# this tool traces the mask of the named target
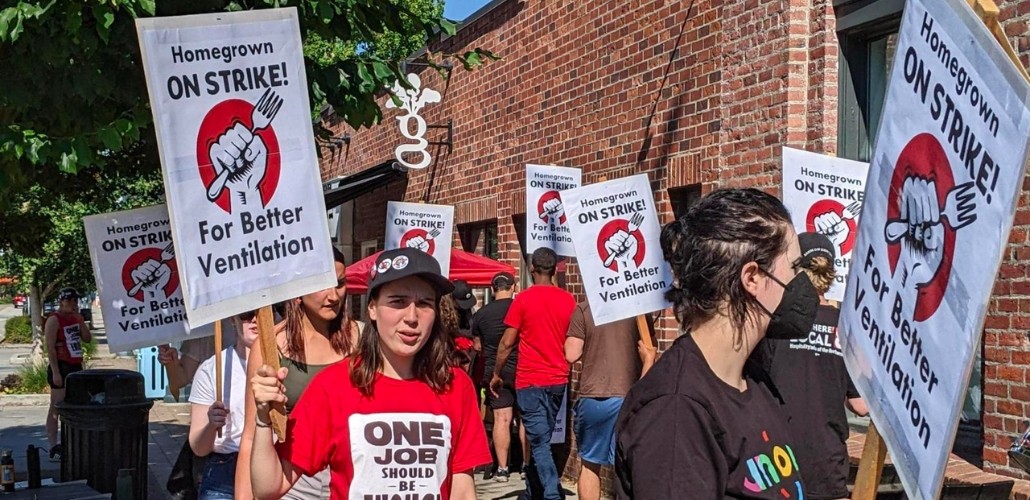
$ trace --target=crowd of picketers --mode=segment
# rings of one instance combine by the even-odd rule
[[[848,497],[847,408],[860,415],[867,412],[845,369],[836,332],[839,308],[823,296],[835,280],[836,247],[820,233],[797,234],[785,206],[772,195],[751,188],[713,191],[662,230],[661,246],[675,281],[669,293],[680,335],[660,354],[642,339],[634,318],[597,326],[589,305],[556,285],[557,254],[540,248],[531,255],[532,285],[522,290],[509,272],[496,274],[483,307],[467,283],[448,281],[433,258],[413,248],[382,251],[370,272],[366,308],[360,321],[352,316],[347,301],[344,257],[334,253],[338,285],[279,304],[275,332],[280,368],[273,372],[253,345],[259,335],[253,311],[230,318],[235,334],[217,354],[211,339],[189,340],[178,349],[161,347],[161,364],[178,363],[192,381],[189,437],[166,487],[183,499],[259,498],[381,500],[476,499],[475,471],[486,481],[510,482],[516,460],[526,486],[521,498],[555,500],[565,497],[550,442],[570,380],[570,367],[581,362],[572,412],[572,432],[580,464],[577,495],[583,500],[601,497],[601,467],[614,466],[614,494],[621,499],[835,499]],[[62,291],[60,308],[45,322],[54,394],[62,394],[64,377],[81,368],[81,340],[89,341],[89,331],[72,310],[75,291]],[[284,403],[288,421],[284,439],[277,442],[272,430],[271,407]],[[56,445],[56,414],[48,422],[52,444]],[[222,357],[221,380],[215,380],[215,355]],[[64,334],[69,326],[79,325],[77,340]],[[247,362],[261,366],[248,381]],[[216,400],[216,383],[222,386],[222,402]]]

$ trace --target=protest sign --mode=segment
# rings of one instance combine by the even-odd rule
[[[865,202],[840,321],[846,364],[888,449],[909,498],[923,500],[938,499],[975,352],[979,346],[985,313],[1012,222],[1023,179],[1030,131],[1030,88],[982,23],[962,0],[909,0],[903,17],[882,119],[866,186]]]
[[[529,254],[539,248],[549,248],[562,256],[574,256],[575,254],[570,231],[566,222],[566,216],[560,195],[560,191],[581,187],[581,169],[573,168],[527,164],[526,169],[526,203],[527,219],[525,252]]]
[[[212,327],[191,331],[187,322],[166,205],[157,205],[133,210],[88,216],[83,218],[85,230],[105,323],[107,341],[112,352],[119,352],[187,339],[212,335]]]
[[[671,270],[664,259],[660,245],[660,229],[649,180],[645,174],[633,176],[572,189],[561,193],[583,279],[584,286],[595,324],[600,325],[666,308],[670,305],[663,296],[672,284]]]
[[[864,197],[864,188],[869,164],[785,147],[782,152],[783,184],[783,202],[791,214],[797,233],[817,232],[827,237],[835,247],[835,266],[837,278],[825,295],[828,300],[843,300],[846,278],[850,269],[858,222]]]
[[[336,282],[311,121],[309,97],[296,9],[291,8],[136,20],[155,123],[178,267],[190,323],[195,326],[333,286]]]
[[[567,431],[568,419],[568,394],[567,392],[563,395],[563,399],[558,412],[555,418],[555,424],[553,428],[550,440],[550,444],[561,444],[565,443]]]
[[[433,257],[439,262],[442,274],[448,277],[452,244],[454,207],[450,206],[399,202],[390,201],[387,208],[387,220],[385,242],[385,250],[408,247],[419,249]]]

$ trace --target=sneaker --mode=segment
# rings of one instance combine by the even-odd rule
[[[59,444],[51,448],[49,452],[49,462],[61,462],[61,445]]]
[[[505,483],[509,482],[510,478],[510,472],[506,468],[502,469],[503,468],[498,468],[494,480],[500,483]]]

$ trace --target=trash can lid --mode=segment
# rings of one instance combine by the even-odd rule
[[[147,402],[143,375],[132,370],[108,369],[91,369],[69,374],[65,382],[66,392],[64,403],[74,405],[111,405]]]

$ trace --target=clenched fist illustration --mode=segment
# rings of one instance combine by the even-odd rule
[[[227,188],[231,191],[232,203],[246,205],[261,202],[260,185],[266,174],[268,155],[267,147],[261,137],[252,133],[248,128],[238,122],[223,133],[209,149],[209,157],[216,176],[209,189],[208,198],[213,201],[221,195],[222,190]]]
[[[900,242],[901,248],[898,268],[901,272],[902,286],[910,289],[925,285],[932,281],[944,258],[944,248],[945,228],[942,217],[935,181],[917,177],[908,177],[903,183],[899,201],[899,218],[888,222],[885,230],[888,243]]]
[[[843,255],[842,247],[850,235],[851,231],[847,221],[842,218],[841,215],[834,211],[829,211],[815,217],[813,222],[818,233],[827,237],[835,246],[837,251],[835,255]]]
[[[429,241],[425,237],[421,236],[415,236],[405,241],[405,246],[409,248],[414,248],[426,253],[428,253],[430,248]]]
[[[144,299],[166,300],[165,288],[168,284],[172,275],[172,271],[168,264],[154,259],[148,259],[141,264],[130,273],[131,278],[144,294]]]
[[[619,229],[608,238],[603,245],[605,249],[610,255],[614,255],[614,260],[617,264],[619,270],[632,269],[636,269],[636,263],[635,259],[638,251],[638,243],[636,238],[631,234],[623,229]]]
[[[556,197],[548,200],[544,201],[543,206],[544,212],[541,217],[545,220],[549,217],[553,223],[558,224],[564,215],[564,209],[562,201]]]

